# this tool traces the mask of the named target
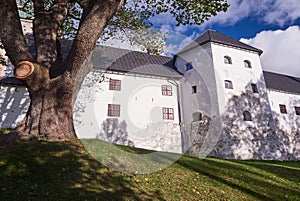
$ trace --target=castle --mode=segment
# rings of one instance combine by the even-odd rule
[[[74,125],[78,138],[98,138],[109,142],[154,150],[181,153],[187,153],[199,156],[213,156],[230,159],[300,160],[300,78],[269,72],[263,71],[260,60],[261,50],[257,49],[216,31],[208,30],[194,41],[172,57],[150,55],[145,53],[103,46],[97,46],[93,53],[92,60],[93,69],[86,77],[79,92],[74,108]],[[30,101],[26,90],[22,83],[12,77],[4,77],[0,82],[0,127],[15,127],[24,116]]]

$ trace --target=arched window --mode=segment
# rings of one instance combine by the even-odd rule
[[[251,63],[250,61],[246,60],[244,60],[244,67],[247,68],[252,68]]]
[[[249,111],[244,111],[243,113],[244,121],[252,121],[251,115]]]
[[[224,63],[227,64],[232,64],[232,62],[231,57],[227,56],[224,56]]]
[[[187,62],[186,65],[186,69],[184,70],[189,70],[193,68],[193,66],[191,62]]]
[[[225,88],[229,89],[233,89],[233,86],[232,81],[228,80],[226,80],[224,81],[225,85]]]
[[[193,122],[200,121],[202,120],[202,113],[197,111],[192,114]]]

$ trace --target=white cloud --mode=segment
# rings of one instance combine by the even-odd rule
[[[295,76],[300,77],[300,26],[291,26],[285,30],[267,31],[263,31],[257,34],[254,38],[248,39],[241,39],[240,41],[263,50],[265,52],[261,55],[261,59],[262,65],[264,70],[269,71],[292,75]]]
[[[250,17],[256,17],[265,23],[270,24],[274,24],[280,26],[282,26],[286,24],[294,21],[300,17],[300,5],[299,0],[262,0],[264,1],[258,0],[227,0],[230,6],[226,13],[222,12],[204,24],[205,27],[215,23],[219,24],[228,25],[233,25],[239,21],[245,18]]]
[[[168,31],[167,40],[167,45],[164,49],[164,54],[165,56],[169,56],[173,55],[177,53],[189,44],[195,40],[195,39],[198,35],[198,33],[194,31],[194,32],[189,35],[191,36],[187,36],[174,31]]]
[[[300,17],[300,4],[299,0],[277,0],[274,6],[275,7],[271,7],[270,11],[266,13],[265,17],[264,15],[264,20],[267,22],[274,24],[278,24],[278,25],[282,26],[287,22],[292,22],[298,18]]]

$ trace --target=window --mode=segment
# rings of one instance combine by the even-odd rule
[[[251,85],[252,89],[253,94],[254,93],[258,93],[258,90],[257,85],[252,83]]]
[[[163,107],[163,119],[170,120],[174,120],[174,112],[173,108],[169,108]]]
[[[224,81],[225,83],[225,88],[229,89],[233,89],[233,85],[231,81],[230,80],[226,80]]]
[[[172,96],[172,86],[168,85],[162,85],[161,89],[162,87],[162,95],[167,96]]]
[[[280,104],[279,103],[280,113],[284,114],[288,114],[287,113],[286,105]]]
[[[243,113],[244,121],[252,121],[250,112],[248,111],[244,111]]]
[[[224,56],[224,63],[227,64],[232,64],[232,61],[230,57],[228,56]]]
[[[116,90],[120,91],[121,89],[121,80],[111,79],[109,81],[109,90]]]
[[[251,63],[250,61],[246,60],[244,60],[244,67],[247,68],[252,68]]]
[[[200,121],[202,120],[202,113],[198,112],[194,112],[192,115],[193,122]]]
[[[300,107],[296,107],[295,105],[295,109],[296,115],[300,115]]]
[[[120,117],[120,105],[116,104],[108,104],[108,116],[113,117]]]
[[[192,93],[197,93],[197,86],[192,86]]]
[[[189,63],[186,63],[186,69],[184,70],[189,70],[193,68],[193,66],[191,62],[187,62]]]

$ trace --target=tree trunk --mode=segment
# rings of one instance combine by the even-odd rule
[[[29,91],[31,101],[29,109],[21,125],[16,128],[16,131],[20,134],[37,134],[41,137],[45,137],[49,140],[62,141],[72,138],[76,137],[73,125],[73,111],[72,113],[73,105],[73,84],[60,78],[52,80],[44,86],[40,87],[37,91]]]

